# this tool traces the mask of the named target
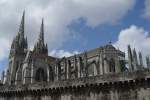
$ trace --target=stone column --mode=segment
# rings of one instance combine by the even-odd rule
[[[121,66],[119,60],[119,58],[116,58],[115,61],[115,71],[116,73],[121,72]]]
[[[65,74],[64,72],[65,75],[65,79],[67,79],[67,59],[65,57],[64,62]]]
[[[107,74],[108,72],[108,68],[109,68],[107,59],[105,57],[104,62],[104,74]]]
[[[59,61],[57,64],[57,72],[58,80],[62,79],[61,78],[61,66]]]
[[[104,73],[104,62],[102,52],[100,55],[99,68],[100,66],[99,70],[100,68],[100,75],[103,75]]]
[[[88,68],[87,63],[87,52],[85,52],[84,55],[84,62],[83,75],[84,77],[89,75],[88,74],[88,72],[87,74],[88,70],[87,66]]]
[[[101,91],[100,92],[98,95],[98,100],[102,100],[102,95],[103,95]]]
[[[77,59],[75,54],[74,56],[74,62],[75,74],[75,78],[79,77],[78,76],[78,72],[77,63]]]
[[[33,80],[31,80],[32,78],[31,79],[32,75],[31,74],[32,68],[29,67],[32,67],[27,64],[27,67],[25,69],[24,74],[23,72],[24,76],[23,84],[29,84],[33,82]]]
[[[34,83],[35,81],[35,75],[34,77],[35,73],[35,70],[33,62],[32,61],[31,70],[31,83]]]
[[[67,69],[66,67],[67,71],[66,69],[67,79],[69,79],[69,60],[66,61],[66,65]]]
[[[20,66],[17,71],[16,73],[15,84],[16,85],[23,83],[22,82],[22,70],[21,66]]]
[[[80,78],[80,72],[81,68],[79,67],[81,67],[80,62],[80,58],[78,56],[77,60],[77,64],[78,72],[77,70],[78,74],[78,78]]]
[[[47,81],[50,82],[50,69],[47,65]]]
[[[118,94],[116,90],[110,90],[110,92],[111,100],[118,100]]]
[[[82,57],[79,57],[79,66],[80,70],[79,74],[80,72],[80,77],[83,77],[83,67],[84,67],[82,63]]]
[[[110,100],[114,100],[114,94],[112,90],[110,90]]]
[[[119,100],[119,98],[118,91],[116,90],[114,91],[115,99],[115,100]]]
[[[58,69],[58,61],[57,59],[55,66],[56,79],[56,82],[59,78]]]

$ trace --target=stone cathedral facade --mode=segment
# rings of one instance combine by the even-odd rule
[[[68,57],[59,58],[48,56],[48,49],[47,45],[44,40],[44,24],[43,19],[41,26],[38,39],[32,51],[28,49],[28,45],[27,38],[25,38],[24,28],[25,14],[24,12],[21,22],[18,33],[12,42],[9,57],[9,65],[7,71],[2,73],[0,88],[0,100],[150,100],[150,62],[149,57],[146,57],[146,67],[143,63],[142,55],[139,51],[138,55],[135,49],[132,50],[128,45],[128,60],[125,59],[125,53],[117,49],[113,45],[109,44],[95,49],[78,54]]]

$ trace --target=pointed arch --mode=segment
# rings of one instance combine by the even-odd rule
[[[97,74],[97,62],[95,60],[91,61],[89,64],[88,62],[88,66],[86,67],[88,67],[87,72],[88,72],[88,76],[93,76]]]
[[[35,77],[35,80],[38,82],[47,81],[47,75],[45,71],[43,70],[45,69],[40,68],[38,69],[37,69]]]
[[[115,72],[115,61],[112,57],[109,62],[109,72]]]
[[[50,81],[54,81],[54,72],[52,66],[49,66],[49,79]]]

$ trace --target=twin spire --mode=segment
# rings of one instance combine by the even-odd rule
[[[22,16],[21,23],[19,28],[19,32],[18,33],[22,35],[23,36],[24,36],[24,32],[25,20],[25,11],[24,11]],[[45,42],[44,41],[44,19],[42,17],[42,21],[40,30],[39,41]]]
[[[12,50],[11,49],[10,53],[14,53],[11,51],[17,50],[15,51],[24,52],[24,49],[27,49],[27,38],[24,37],[24,34],[25,30],[24,32],[25,26],[25,12],[24,10],[21,21],[19,28],[18,34],[17,35],[13,40],[11,48]],[[37,42],[34,47],[34,50],[32,50],[36,53],[39,53],[42,54],[40,53],[44,54],[42,53],[47,54],[48,54],[47,43],[45,46],[44,39],[44,19],[42,19],[42,21],[40,31],[39,37]]]
[[[24,37],[24,28],[25,16],[25,12],[24,10],[21,21],[19,28],[18,34],[14,37],[11,47],[10,54],[10,56],[17,53],[25,53],[25,49],[29,48],[28,47],[27,40],[28,39]]]

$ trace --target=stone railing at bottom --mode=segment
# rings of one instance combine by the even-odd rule
[[[145,70],[141,70],[132,72],[130,72],[114,73],[101,75],[95,76],[85,77],[73,79],[62,80],[51,82],[38,82],[34,84],[22,85],[24,84],[20,85],[4,85],[0,86],[0,93],[14,92],[33,90],[34,90],[51,89],[71,87],[83,86],[94,84],[92,85],[97,84],[113,83],[120,82],[125,82],[125,81],[127,82],[132,80],[141,79],[146,79],[150,78],[150,70],[148,69],[143,69]]]

